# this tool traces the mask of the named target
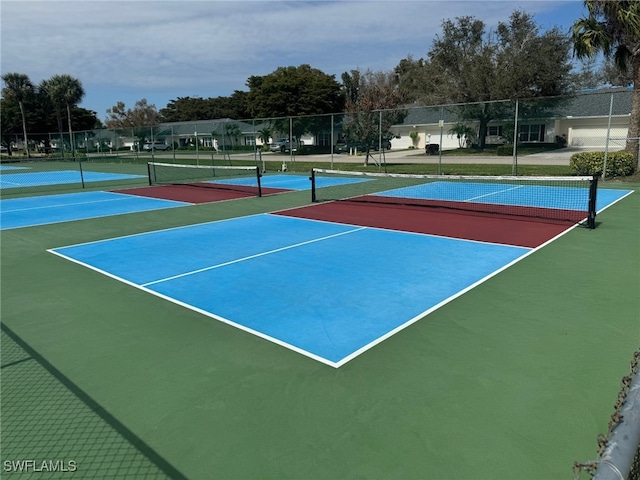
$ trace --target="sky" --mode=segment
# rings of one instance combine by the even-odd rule
[[[342,72],[354,70],[392,71],[404,57],[425,58],[445,19],[468,16],[482,20],[489,29],[507,20],[514,10],[530,13],[542,32],[555,27],[565,31],[586,12],[582,0],[484,0],[480,1],[432,0],[315,0],[280,1],[274,0],[66,0],[0,0],[0,74],[14,72],[26,74],[34,84],[58,74],[69,74],[81,81],[86,94],[79,106],[95,111],[101,121],[107,118],[106,110],[122,100],[128,109],[144,98],[159,110],[181,96],[206,98],[231,95],[235,90],[247,91],[246,82],[249,77],[266,75],[281,67],[307,64],[340,80]]]

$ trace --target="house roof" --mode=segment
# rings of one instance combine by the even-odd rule
[[[631,112],[631,108],[633,99],[633,89],[629,88],[617,88],[583,93],[572,98],[568,104],[558,109],[558,116],[563,117],[585,117],[608,116],[611,104],[611,100],[613,97],[612,115],[627,115]]]
[[[545,114],[540,114],[540,117],[557,119],[583,117],[608,117],[612,98],[613,98],[612,116],[628,115],[631,111],[633,96],[633,90],[628,88],[615,88],[582,93],[572,97],[566,97],[566,100],[554,106],[551,113],[547,110]],[[407,107],[407,115],[400,126],[412,126],[437,124],[442,119],[447,123],[454,123],[462,119],[457,110],[463,105],[444,105],[442,106],[418,107]],[[541,102],[545,99],[537,99]]]
[[[617,116],[630,115],[633,98],[633,88],[613,88],[587,92],[583,92],[572,97],[565,97],[565,101],[554,105],[552,111],[546,109],[535,118],[550,119],[602,117],[608,117],[613,97],[612,115]],[[225,125],[236,124],[243,135],[253,135],[270,126],[268,122],[253,123],[249,121],[242,121],[226,118],[222,119],[161,123],[154,132],[156,137],[177,136],[187,137],[195,134],[207,136],[213,133],[220,135],[225,133]],[[441,106],[423,106],[419,107],[405,106],[407,114],[402,124],[394,125],[394,128],[412,126],[437,125],[442,118],[448,125],[462,120],[459,110],[463,105],[443,105]],[[97,139],[111,139],[114,133],[112,130],[93,130],[93,137]],[[533,99],[541,102],[546,99]]]

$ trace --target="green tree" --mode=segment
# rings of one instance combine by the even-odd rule
[[[66,112],[67,120],[67,125],[72,153],[75,157],[75,144],[73,134],[71,109],[81,102],[85,94],[82,84],[78,79],[66,74],[60,74],[52,77],[44,83],[44,87],[51,100],[55,108],[60,110],[64,108]]]
[[[368,70],[363,73],[358,70],[353,70],[349,73],[344,72],[342,76],[344,96],[346,100],[345,109],[346,114],[344,119],[343,130],[349,141],[363,144],[366,149],[366,154],[364,164],[368,165],[371,147],[382,142],[387,143],[393,136],[390,130],[391,126],[402,122],[406,114],[404,110],[398,108],[403,98],[395,81],[395,75],[390,72],[375,72]]]
[[[264,146],[266,146],[270,141],[273,134],[272,129],[267,126],[259,130],[258,133],[259,138]]]
[[[210,99],[205,99],[197,97],[178,97],[177,99],[169,101],[166,107],[160,110],[160,113],[167,122],[176,122],[202,120],[206,120],[215,118],[211,112]]]
[[[46,90],[47,80],[43,80],[35,90],[34,94],[27,97],[24,101],[24,110],[28,112],[26,123],[31,141],[38,140],[43,143],[44,151],[49,151],[49,141],[52,132],[57,132],[62,136],[63,128],[62,112],[60,108],[55,108]],[[17,100],[12,94],[4,95],[8,91],[4,90],[2,95],[0,111],[3,117],[0,123],[0,132],[3,143],[9,147],[11,142],[18,136],[22,136],[22,129],[20,108]],[[79,130],[90,130],[103,127],[96,115],[96,112],[72,105],[71,112],[72,123],[77,134]]]
[[[237,123],[232,122],[230,123],[225,123],[224,129],[224,133],[231,139],[231,143],[232,149],[235,145],[235,143],[241,135],[241,131]]]
[[[5,88],[3,92],[3,96],[9,95],[14,97],[18,103],[21,115],[22,123],[23,136],[27,157],[30,157],[28,145],[27,128],[27,121],[25,109],[25,102],[34,94],[35,90],[34,86],[27,75],[18,73],[7,73],[1,77],[5,84]]]
[[[20,108],[17,101],[11,96],[7,97],[3,97],[0,101],[0,136],[2,145],[6,146],[9,155],[13,154],[11,147],[12,142],[18,135],[22,135],[22,125]]]
[[[572,36],[575,55],[580,58],[593,57],[601,53],[608,59],[612,59],[620,72],[632,72],[634,91],[626,146],[626,150],[635,156],[635,171],[639,166],[638,153],[640,130],[640,3],[636,0],[621,0],[617,1],[597,0],[585,0],[584,4],[588,11],[588,16],[575,21],[572,30]]]
[[[162,121],[162,117],[158,112],[154,104],[149,104],[145,97],[135,103],[134,108],[126,108],[125,103],[120,101],[106,111],[108,116],[105,122],[106,128],[115,129],[150,127],[158,125]]]
[[[541,33],[529,14],[515,10],[507,23],[499,23],[496,29],[488,32],[483,21],[468,16],[442,22],[442,35],[435,39],[427,55],[429,59],[419,62],[407,59],[395,68],[400,90],[409,95],[411,91],[406,82],[419,86],[416,95],[408,100],[417,100],[417,95],[427,96],[442,103],[461,103],[470,105],[458,111],[464,120],[474,120],[479,122],[478,141],[480,148],[484,147],[487,128],[490,121],[504,116],[512,107],[498,101],[510,99],[525,99],[566,95],[573,91],[573,83],[570,40],[556,28]]]
[[[251,117],[247,102],[248,92],[238,91],[236,90],[231,96],[227,97],[220,96],[215,98],[183,97],[170,101],[165,108],[161,109],[160,112],[166,122],[176,122],[187,121],[220,119],[225,118],[238,119],[245,119]]]
[[[602,75],[604,82],[612,86],[625,87],[634,86],[633,71],[629,68],[623,72],[618,68],[613,59],[606,59],[603,64],[600,74]]]
[[[458,140],[459,148],[463,148],[467,146],[469,142],[472,142],[475,138],[475,130],[470,126],[463,122],[458,122],[452,126],[448,133],[451,137],[455,136]]]
[[[109,129],[120,130],[126,131],[137,137],[140,144],[151,137],[154,129],[163,119],[157,110],[155,104],[149,104],[146,98],[136,101],[134,108],[127,108],[124,102],[118,101],[114,107],[107,109],[108,118],[105,122],[105,127]]]
[[[246,83],[249,88],[247,100],[247,107],[253,117],[257,117],[270,119],[274,129],[282,133],[289,133],[290,121],[293,135],[299,139],[301,135],[323,129],[328,129],[330,124],[329,114],[344,111],[344,99],[340,84],[335,80],[335,76],[327,74],[304,63],[298,67],[280,67],[270,74],[263,76],[250,76]]]
[[[57,132],[61,134],[63,130],[62,113],[62,108],[63,106],[60,101],[54,101],[53,85],[51,85],[50,78],[46,80],[42,80],[38,87],[38,91],[40,95],[40,104],[47,110],[53,110],[56,121]]]

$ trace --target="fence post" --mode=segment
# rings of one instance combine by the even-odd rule
[[[514,125],[513,144],[513,158],[512,171],[512,175],[517,175],[517,151],[518,129],[518,125],[519,103],[519,99],[516,98],[515,113]]]
[[[605,144],[605,148],[603,165],[602,180],[604,181],[606,177],[606,169],[607,165],[608,153],[610,133],[611,123],[613,104],[613,92],[610,99],[610,106],[608,120],[607,132]]]

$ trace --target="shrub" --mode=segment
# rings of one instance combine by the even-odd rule
[[[506,144],[504,145],[499,145],[496,150],[496,154],[499,156],[512,156],[513,154],[513,145]]]
[[[578,175],[594,175],[599,176],[603,174],[604,160],[604,152],[583,152],[574,154],[570,157],[570,168]],[[612,152],[607,155],[607,169],[605,177],[615,177],[628,176],[634,174],[634,158],[632,154],[624,151]]]

